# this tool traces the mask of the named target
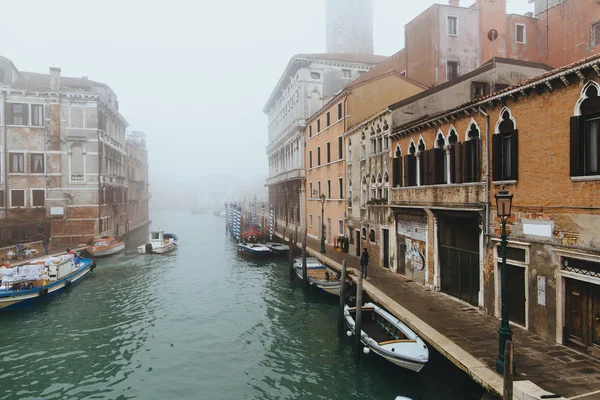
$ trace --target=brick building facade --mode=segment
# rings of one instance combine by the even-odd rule
[[[127,122],[118,110],[119,105],[117,96],[108,85],[90,80],[86,77],[74,78],[61,76],[60,68],[50,68],[49,74],[44,74],[19,71],[10,60],[0,57],[0,90],[2,94],[0,120],[3,135],[0,159],[2,173],[1,184],[2,220],[6,223],[11,221],[36,227],[37,236],[13,238],[18,241],[39,239],[42,233],[51,234],[54,243],[73,244],[85,243],[96,236],[104,234],[125,235],[128,225],[127,202],[128,194],[126,136]]]
[[[466,103],[451,110],[422,118],[397,128],[393,134],[397,145],[408,150],[402,157],[403,165],[409,167],[403,171],[402,187],[392,190],[392,204],[410,206],[426,203],[427,225],[425,281],[433,283],[433,287],[485,309],[492,315],[500,316],[499,251],[500,223],[496,217],[494,195],[500,187],[506,187],[514,196],[512,218],[508,221],[509,249],[507,259],[509,316],[513,323],[548,338],[597,353],[596,346],[600,344],[600,324],[595,318],[600,306],[600,254],[599,250],[600,200],[600,57],[595,56],[514,85],[496,94]],[[450,178],[445,183],[440,175]]]

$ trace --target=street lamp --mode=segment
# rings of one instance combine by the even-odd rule
[[[503,187],[495,196],[497,208],[497,214],[502,223],[501,246],[501,325],[498,331],[499,337],[499,354],[496,363],[496,371],[502,375],[504,372],[504,357],[506,341],[512,341],[512,332],[509,324],[507,295],[506,292],[507,287],[506,276],[506,253],[507,245],[506,222],[510,216],[513,196]]]
[[[320,253],[324,254],[326,253],[325,246],[325,233],[324,212],[324,206],[326,198],[325,194],[321,194],[320,199],[321,199],[322,209],[322,213],[321,224],[322,222],[321,228],[322,232],[321,237],[321,246]]]

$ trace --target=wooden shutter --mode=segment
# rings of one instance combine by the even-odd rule
[[[492,134],[492,177],[493,181],[498,181],[502,180],[502,134]]]
[[[404,186],[411,186],[410,178],[409,173],[410,169],[409,162],[410,156],[407,155],[403,157],[404,165],[403,177],[404,181]]]
[[[456,183],[455,170],[455,154],[456,148],[454,144],[450,149],[450,165],[448,166],[450,170],[450,182],[447,183]]]
[[[474,182],[481,182],[482,170],[481,166],[482,162],[482,146],[480,138],[476,139],[475,152],[474,159],[475,157],[475,166],[474,177]]]
[[[436,168],[437,160],[437,153],[438,149],[432,149],[430,150],[429,161],[429,184],[434,185],[438,183],[437,180],[437,172]]]
[[[463,166],[462,170],[463,174],[463,183],[467,183],[472,182],[472,166],[473,160],[472,142],[468,141],[463,143],[462,150],[462,158]]]
[[[397,187],[402,186],[402,159],[398,157],[393,159],[393,186]]]
[[[455,181],[452,183],[459,183],[457,184],[463,183],[463,173],[462,175],[463,164],[462,166],[463,145],[461,142],[457,142],[454,146],[454,173]]]
[[[584,155],[583,151],[584,137],[584,117],[574,116],[570,120],[570,176],[584,176]]]
[[[429,165],[429,155],[428,151],[423,151],[425,152],[422,152],[419,158],[419,162],[420,164],[419,168],[420,178],[420,185],[429,185],[428,181],[429,177],[427,172]]]
[[[518,131],[516,130],[511,133],[511,168],[512,176],[509,178],[512,180],[518,180]]]

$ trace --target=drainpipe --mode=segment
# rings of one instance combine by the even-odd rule
[[[4,175],[5,179],[4,202],[4,207],[5,219],[8,219],[8,193],[9,189],[8,178],[8,162],[7,139],[7,120],[6,122],[8,108],[7,103],[7,93],[3,92],[3,125],[4,135],[3,139],[4,153]]]
[[[486,147],[485,178],[485,226],[486,248],[489,241],[490,235],[489,229],[490,221],[490,191],[489,156],[490,155],[489,148],[490,143],[489,140],[489,127],[490,119],[489,115],[485,112],[479,106],[478,110],[486,119],[486,128],[485,133]]]

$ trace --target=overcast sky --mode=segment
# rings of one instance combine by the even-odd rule
[[[19,70],[47,73],[50,66],[61,66],[63,76],[84,76],[110,85],[119,97],[120,110],[130,124],[129,130],[140,130],[146,132],[150,155],[152,192],[156,200],[175,190],[206,182],[222,184],[235,174],[242,181],[262,182],[268,173],[265,149],[267,141],[267,118],[261,110],[292,54],[325,52],[325,0],[174,0],[166,1],[144,0],[3,0],[0,37],[4,38],[0,54],[12,60]],[[375,50],[377,54],[391,55],[404,46],[403,26],[435,2],[424,0],[375,0]],[[521,13],[533,10],[526,0],[512,0],[508,2],[508,12]],[[473,1],[462,0],[461,5],[470,5]]]

